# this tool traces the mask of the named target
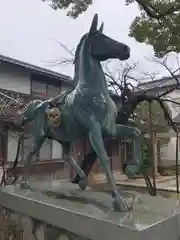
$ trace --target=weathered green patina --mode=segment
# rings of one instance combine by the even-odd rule
[[[151,180],[149,176],[149,171],[148,171],[151,166],[151,162],[149,162],[149,156],[145,155],[144,152],[144,143],[145,139],[144,136],[141,136],[137,137],[136,132],[136,127],[135,127],[133,122],[129,121],[131,116],[137,105],[144,101],[149,101],[158,100],[157,96],[154,94],[150,94],[150,95],[143,92],[138,93],[132,92],[128,87],[124,88],[121,95],[119,107],[118,112],[117,120],[119,124],[127,126],[132,126],[127,130],[132,132],[131,133],[131,138],[135,140],[135,144],[136,144],[135,148],[139,150],[139,144],[141,144],[141,151],[142,155],[141,168],[137,173],[140,173],[144,178],[149,194],[153,196],[155,195],[155,191],[154,187],[151,182]],[[96,152],[92,149],[84,156],[84,159],[81,164],[80,166],[81,168],[85,173],[87,177],[91,171],[93,166],[97,160],[97,156]],[[132,164],[130,162],[126,162],[125,164],[124,162],[124,167],[129,178],[130,177],[135,177],[132,175],[134,175],[132,171],[128,171],[130,167],[128,165]],[[72,183],[77,184],[78,184],[81,179],[77,172],[74,178],[73,177]],[[119,138],[126,137],[123,130],[119,135],[117,134],[116,138]],[[136,150],[134,157],[139,157],[139,156]],[[136,160],[134,160],[133,165],[136,165]],[[121,161],[120,158],[119,161]]]
[[[103,25],[97,30],[98,18],[97,13],[93,19],[89,32],[82,37],[77,47],[75,57],[75,74],[74,79],[75,83],[75,87],[72,91],[68,91],[52,99],[45,101],[36,100],[32,102],[26,107],[22,113],[22,122],[25,124],[31,122],[32,130],[34,141],[25,158],[25,169],[23,181],[21,187],[29,187],[27,183],[31,160],[33,155],[40,149],[46,138],[51,138],[61,143],[65,153],[65,158],[76,170],[80,177],[79,186],[84,190],[86,186],[86,175],[83,171],[77,164],[70,154],[71,147],[71,143],[79,138],[87,137],[93,149],[102,165],[109,184],[112,190],[112,195],[115,209],[122,211],[126,211],[129,209],[128,205],[121,195],[120,191],[117,189],[115,181],[109,166],[109,160],[104,146],[103,137],[127,137],[135,139],[135,157],[132,161],[132,165],[127,166],[127,173],[133,175],[140,171],[142,163],[139,138],[141,134],[137,128],[116,124],[117,109],[109,94],[107,85],[103,70],[100,62],[112,58],[116,58],[123,61],[130,57],[130,48],[126,45],[110,38],[103,34]],[[52,111],[53,107],[57,108]]]

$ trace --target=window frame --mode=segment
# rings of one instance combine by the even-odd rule
[[[44,82],[38,81],[34,79],[31,79],[30,90],[30,94],[34,96],[40,96],[47,95],[47,84]],[[45,86],[45,90],[44,93],[33,90],[34,88],[33,87],[33,83],[36,83],[41,84]]]

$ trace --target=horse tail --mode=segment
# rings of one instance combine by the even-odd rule
[[[36,115],[36,109],[38,105],[42,104],[43,101],[41,100],[34,100],[30,102],[26,105],[26,106],[21,112],[22,118],[22,122],[28,122],[34,119]]]

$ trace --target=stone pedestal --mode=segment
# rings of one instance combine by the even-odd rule
[[[44,183],[34,185],[32,190],[20,190],[19,186],[11,186],[3,187],[0,191],[0,204],[4,212],[8,211],[12,222],[12,216],[18,215],[14,219],[20,223],[22,231],[28,230],[29,240],[35,239],[39,240],[78,239],[83,240],[87,239],[98,240],[133,240],[162,240],[177,240],[180,227],[179,222],[180,212],[175,199],[167,199],[160,197],[152,197],[145,195],[137,196],[134,205],[134,211],[127,213],[122,213],[113,211],[112,207],[112,200],[110,194],[101,192],[97,192],[89,188],[83,193],[78,187],[68,183],[56,184],[51,185]],[[130,192],[123,192],[124,197],[130,201],[134,198],[134,193]]]

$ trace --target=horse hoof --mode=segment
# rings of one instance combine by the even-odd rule
[[[74,179],[72,181],[73,184],[78,184],[81,179],[80,179],[79,175],[76,175]]]
[[[22,182],[20,185],[20,189],[30,189],[31,188],[30,185],[29,186],[27,182]]]
[[[125,199],[122,199],[118,197],[115,197],[113,200],[113,209],[116,211],[122,212],[126,212],[130,211],[130,209]]]
[[[86,189],[87,185],[87,181],[85,179],[81,179],[81,181],[80,179],[78,183],[80,188],[80,189],[84,191]]]

